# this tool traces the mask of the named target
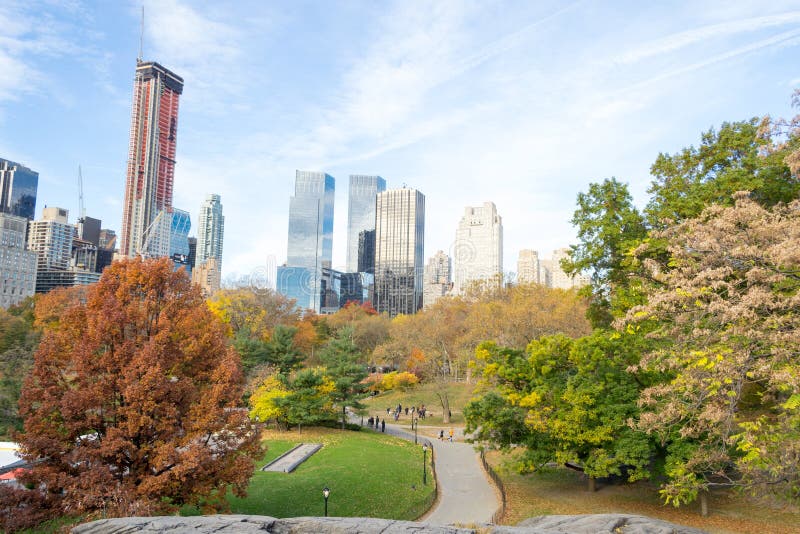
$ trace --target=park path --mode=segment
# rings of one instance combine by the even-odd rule
[[[493,515],[499,506],[496,492],[481,465],[479,456],[470,444],[457,441],[452,442],[421,436],[417,439],[421,445],[425,440],[433,447],[435,455],[435,469],[440,492],[439,499],[432,509],[419,520],[438,525],[482,523],[490,523]],[[386,433],[414,441],[413,433],[398,425],[386,424]]]

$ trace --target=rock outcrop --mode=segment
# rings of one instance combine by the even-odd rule
[[[73,534],[229,534],[267,533],[272,534],[437,534],[634,534],[702,534],[702,531],[642,516],[621,514],[598,514],[594,515],[556,516],[542,516],[528,519],[516,526],[479,525],[472,528],[434,525],[426,523],[369,518],[305,517],[278,519],[266,516],[238,515],[216,515],[196,517],[179,517],[175,516],[118,518],[93,521],[73,528]]]

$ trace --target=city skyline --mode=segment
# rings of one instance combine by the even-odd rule
[[[225,196],[228,213],[224,274],[247,274],[264,265],[271,254],[282,264],[291,173],[298,168],[321,170],[339,178],[352,174],[381,174],[395,187],[404,183],[425,191],[428,207],[428,249],[448,251],[461,208],[491,198],[504,216],[504,266],[514,266],[519,249],[551,251],[575,241],[570,223],[577,193],[610,175],[628,183],[639,207],[646,199],[650,166],[660,152],[674,152],[699,142],[701,133],[722,123],[761,115],[790,116],[790,92],[800,84],[795,58],[800,44],[800,2],[710,2],[700,5],[676,2],[651,5],[557,3],[479,5],[462,3],[332,4],[326,11],[298,5],[201,5],[175,0],[145,3],[144,56],[185,77],[187,90],[181,98],[181,132],[176,155],[174,204],[185,208],[198,205],[210,190]],[[0,8],[7,37],[0,45],[0,60],[7,67],[0,88],[0,156],[40,172],[38,206],[62,206],[77,214],[77,165],[83,163],[87,211],[119,234],[131,114],[131,77],[139,44],[140,3],[71,2],[63,5],[11,1]],[[333,267],[346,264],[346,218],[342,209],[334,221]],[[322,32],[308,33],[309,21],[324,22]],[[340,187],[338,202],[343,207],[347,193]],[[250,228],[271,229],[254,238]],[[548,228],[548,233],[532,233],[529,228]],[[311,74],[328,82],[313,84]]]

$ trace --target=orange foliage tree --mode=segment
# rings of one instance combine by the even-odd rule
[[[113,515],[139,515],[171,511],[184,504],[201,504],[209,509],[224,507],[226,489],[243,496],[253,469],[253,460],[262,454],[257,429],[242,406],[242,375],[236,354],[226,346],[223,324],[210,312],[201,294],[183,272],[174,272],[169,260],[144,261],[137,259],[116,262],[105,270],[101,280],[76,301],[58,292],[39,301],[35,313],[45,319],[43,336],[20,401],[20,412],[24,419],[24,433],[18,437],[26,459],[37,462],[27,481],[61,497],[62,512],[83,513],[101,510]],[[60,309],[60,318],[53,320],[51,303]]]

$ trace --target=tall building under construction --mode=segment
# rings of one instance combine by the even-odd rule
[[[169,237],[171,228],[173,189],[179,102],[184,79],[155,62],[145,62],[138,60],[137,64],[133,91],[132,114],[123,217],[119,250],[122,255],[156,257],[169,255]]]

